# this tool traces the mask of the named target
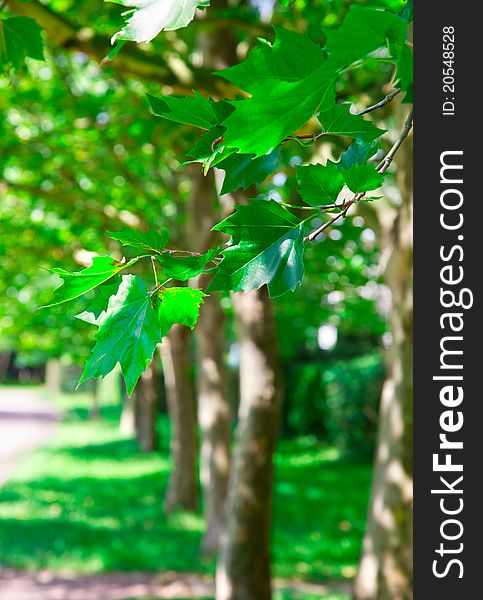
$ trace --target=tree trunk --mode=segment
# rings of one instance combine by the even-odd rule
[[[192,381],[190,353],[190,330],[182,325],[174,325],[167,336],[163,340],[161,347],[167,402],[171,425],[171,456],[173,464],[170,476],[165,502],[165,508],[168,513],[178,510],[197,510],[198,498],[196,463],[197,446],[196,435],[196,409]]]
[[[92,399],[92,403],[90,411],[89,416],[91,420],[98,420],[100,416],[99,388],[99,381],[96,379],[93,380]]]
[[[397,155],[398,181],[402,197],[402,203],[392,220],[384,219],[381,228],[381,244],[383,259],[385,255],[385,281],[392,293],[393,301],[390,324],[392,336],[392,345],[388,357],[388,372],[381,399],[379,430],[371,497],[362,555],[355,584],[354,595],[355,600],[412,600],[412,438],[413,430],[412,411],[413,383],[412,350],[413,346],[412,271],[412,225],[413,221],[412,184],[412,145],[408,139]]]
[[[200,457],[200,475],[204,497],[204,515],[206,523],[206,532],[203,539],[202,549],[204,553],[211,554],[217,551],[220,536],[223,531],[230,462],[230,412],[226,371],[224,363],[224,315],[218,296],[211,296],[206,299],[201,311],[196,333],[198,371],[197,376],[198,398],[198,414],[202,437]]]
[[[200,476],[203,493],[206,530],[202,544],[203,554],[213,554],[217,551],[219,538],[224,526],[225,507],[228,484],[230,453],[230,410],[228,396],[227,374],[224,359],[224,343],[225,339],[224,316],[218,293],[207,297],[200,311],[200,317],[195,330],[196,341],[198,420],[201,431]],[[193,191],[189,207],[188,234],[195,250],[203,252],[220,241],[212,234],[211,229],[215,222],[215,204],[217,200],[214,178],[211,170],[205,178],[198,166],[192,172]],[[203,275],[190,283],[194,287],[207,288],[211,276]]]
[[[53,394],[58,394],[61,390],[63,374],[63,370],[61,361],[57,358],[48,358],[45,371],[45,384],[49,392]]]
[[[269,600],[271,596],[270,539],[272,515],[272,491],[273,469],[272,460],[278,432],[281,403],[281,377],[275,324],[267,289],[263,289],[246,294],[241,293],[233,296],[239,329],[240,351],[240,402],[237,444],[231,476],[228,501],[227,524],[217,570],[216,583],[216,600]]]
[[[159,397],[158,390],[158,375],[154,359],[147,369],[141,376],[137,384],[133,394],[134,398],[135,416],[136,435],[140,448],[142,452],[151,452],[157,449],[158,442],[157,438],[156,421],[158,410],[158,401]]]

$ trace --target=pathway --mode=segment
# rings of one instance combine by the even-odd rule
[[[32,573],[7,569],[0,572],[0,600],[93,600],[164,599],[190,599],[213,598],[214,588],[210,579],[196,574],[188,574],[166,573],[162,575],[152,575],[140,573],[117,573],[86,576],[54,576],[48,572]],[[310,594],[322,599],[330,594],[350,594],[350,585],[345,582],[333,582],[327,585],[306,583],[297,581],[276,581],[275,588],[294,591],[298,594]]]
[[[1,386],[0,391],[0,486],[4,484],[13,471],[20,458],[29,452],[45,444],[51,437],[54,431],[56,422],[58,418],[58,413],[53,405],[41,399],[35,388],[7,387]]]

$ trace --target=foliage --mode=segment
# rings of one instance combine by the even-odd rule
[[[41,33],[42,28],[37,23],[34,19],[22,16],[4,17],[0,15],[0,69],[7,70],[10,68],[16,70],[20,68],[26,57],[28,57],[38,60],[44,60],[43,47]]]
[[[330,360],[287,365],[286,387],[287,405],[287,424],[291,431],[297,435],[316,435],[319,439],[326,440],[345,456],[372,456],[377,428],[377,414],[384,373],[381,354],[376,353],[362,356],[351,360],[337,361]]]
[[[2,566],[30,569],[90,573],[109,571],[169,571],[212,573],[213,563],[201,560],[198,551],[204,527],[201,516],[180,512],[165,519],[159,519],[159,499],[164,496],[170,468],[168,419],[162,415],[158,424],[161,444],[159,453],[141,454],[135,442],[122,437],[118,429],[120,407],[112,397],[102,399],[101,420],[88,421],[91,399],[88,394],[63,395],[57,399],[66,414],[66,420],[59,424],[57,436],[52,445],[28,457],[10,481],[0,491],[0,525],[2,529]],[[313,437],[280,442],[276,457],[277,483],[275,487],[274,568],[276,576],[321,580],[327,577],[350,577],[356,568],[363,531],[370,472],[370,463],[341,461],[333,449],[321,447]]]
[[[285,210],[276,202],[272,200],[252,199],[248,205],[238,205],[235,213],[217,225],[214,229],[230,235],[232,239],[230,244],[223,252],[223,259],[215,276],[208,287],[208,291],[220,291],[224,290],[247,291],[267,285],[272,296],[279,296],[288,289],[293,291],[300,283],[303,276],[303,222],[293,214]]]
[[[30,78],[22,77],[2,84],[2,188],[6,201],[0,211],[3,244],[0,261],[9,295],[0,301],[7,315],[2,322],[2,348],[17,344],[32,357],[66,351],[84,360],[90,344],[90,327],[106,309],[118,290],[123,272],[148,281],[154,259],[156,274],[147,289],[156,313],[161,294],[207,270],[214,275],[211,289],[251,289],[268,283],[273,297],[298,287],[308,263],[320,265],[319,283],[331,277],[345,279],[325,260],[335,261],[330,235],[320,235],[315,251],[302,241],[309,231],[339,213],[339,208],[322,208],[378,187],[383,179],[375,170],[374,156],[379,147],[388,148],[372,118],[353,114],[368,101],[360,96],[362,89],[377,101],[386,78],[410,94],[412,77],[411,46],[405,41],[410,11],[401,11],[401,2],[376,0],[349,8],[341,1],[327,7],[323,2],[300,1],[277,13],[274,42],[270,29],[265,26],[259,42],[243,62],[218,73],[218,90],[228,90],[227,98],[207,99],[203,76],[196,73],[193,96],[174,96],[164,87],[161,98],[153,83],[138,84],[126,78],[122,83],[112,77],[115,58],[102,69],[80,53],[53,51],[47,36],[46,64],[26,60]],[[184,203],[190,195],[189,174],[175,170],[183,153],[207,169],[215,166],[225,172],[222,193],[251,188],[253,199],[216,228],[232,238],[227,244],[201,255],[191,252],[184,234]],[[207,19],[155,38],[148,53],[189,65],[200,27],[210,31],[210,16],[239,19],[249,29],[258,22],[256,12],[236,7],[222,15],[207,9]],[[117,30],[117,9],[97,4],[66,6],[58,0],[46,2],[51,11],[64,10],[66,19],[82,28],[91,23],[96,37]],[[71,308],[54,307],[39,315],[35,308],[47,304],[55,277],[38,273],[38,266],[47,266],[65,280],[52,301],[73,298]],[[145,17],[158,3],[124,2],[145,40],[150,27],[160,25]],[[331,148],[331,159],[308,165],[314,147]],[[308,285],[312,314],[319,314],[315,275]],[[146,235],[160,237],[144,251],[132,241]],[[261,211],[277,222],[264,230],[255,226]],[[299,329],[293,316],[290,340],[309,329],[306,317]],[[152,111],[161,119],[151,119],[143,109],[143,92],[147,92]],[[165,2],[165,6],[186,8],[188,23],[193,2]],[[40,29],[28,39],[38,49],[29,56],[40,57]],[[123,252],[101,231],[116,228],[113,238],[125,244]],[[17,271],[15,252],[24,255],[22,274]],[[253,35],[245,36],[242,26],[237,38],[251,45]],[[271,184],[283,174],[286,189]],[[2,14],[2,24],[22,17]],[[103,259],[109,269],[94,274]],[[293,301],[281,296],[282,311]],[[29,55],[29,45],[24,43],[21,60]],[[350,264],[340,251],[339,263]],[[77,272],[78,264],[92,266]],[[196,140],[195,126],[203,131]],[[172,239],[167,249],[167,229]]]
[[[130,261],[118,263],[111,260],[112,276],[144,259],[152,261],[155,288],[150,288],[136,276],[128,281],[143,291],[133,304],[135,316],[139,309],[147,318],[149,335],[143,340],[144,321],[126,329],[133,337],[126,348],[134,346],[135,356],[123,354],[120,332],[131,318],[130,295],[121,291],[111,297],[105,313],[112,311],[111,299],[117,308],[107,319],[105,328],[99,321],[98,343],[82,377],[105,375],[120,361],[126,377],[129,361],[133,363],[128,385],[130,393],[145,365],[149,364],[156,344],[175,321],[195,325],[201,292],[176,291],[190,307],[161,315],[170,295],[175,296],[166,285],[178,276],[183,281],[206,270],[215,274],[207,291],[249,291],[267,284],[271,297],[279,296],[301,284],[304,272],[305,233],[315,218],[326,211],[337,211],[327,225],[346,214],[348,207],[382,185],[384,169],[369,162],[384,131],[362,116],[354,114],[350,103],[336,102],[336,82],[348,72],[375,61],[399,64],[398,75],[406,89],[409,84],[408,68],[407,21],[404,14],[353,5],[340,27],[327,31],[325,47],[321,47],[306,35],[277,26],[274,44],[263,40],[244,62],[217,73],[227,81],[247,93],[249,97],[215,101],[196,92],[192,97],[148,96],[153,114],[176,123],[197,127],[205,131],[188,153],[193,161],[203,162],[205,172],[211,167],[218,166],[225,171],[225,192],[260,184],[277,165],[282,144],[292,140],[310,144],[325,136],[354,140],[338,163],[330,162],[298,168],[297,173],[300,194],[309,212],[299,217],[298,206],[260,197],[238,206],[233,214],[213,228],[232,237],[218,257],[219,248],[203,256],[184,250],[186,256],[175,257],[176,250],[165,249],[168,234],[165,230],[153,241],[155,234],[124,231],[111,237],[133,248],[135,255]],[[121,38],[149,42],[161,29],[182,27],[192,19],[196,2],[165,3],[166,13],[162,13],[157,2],[142,3],[124,0],[122,4],[135,7]],[[57,271],[66,282],[57,293],[60,301],[75,298],[82,285],[70,294],[68,282],[78,283],[89,278],[84,287],[91,290],[107,280],[110,271],[98,272],[96,263],[82,274]],[[298,136],[297,131],[316,117],[322,129],[311,136]],[[353,194],[352,199],[338,207],[339,195],[345,190]],[[174,6],[180,19],[163,20]],[[386,54],[374,59],[370,54],[383,49]],[[111,324],[119,324],[119,335]]]
[[[161,340],[161,327],[146,284],[142,279],[132,275],[123,276],[122,281],[116,294],[110,297],[107,309],[95,320],[99,330],[96,335],[96,344],[82,374],[79,384],[90,377],[107,376],[119,362],[125,380],[128,393],[130,396],[139,378],[151,361],[156,346]]]
[[[208,7],[210,0],[108,0],[133,9],[122,14],[126,19],[126,26],[115,35],[113,39],[127,40],[139,42],[149,42],[163,30],[168,31],[186,27],[194,17],[196,8]]]

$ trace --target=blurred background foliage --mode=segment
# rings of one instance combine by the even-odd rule
[[[71,391],[80,366],[92,347],[94,328],[73,317],[82,310],[85,300],[43,311],[59,281],[49,268],[77,269],[97,253],[121,257],[119,246],[104,233],[125,226],[143,229],[169,226],[174,246],[186,243],[186,209],[192,190],[191,170],[182,166],[184,154],[195,143],[191,129],[152,117],[144,93],[166,94],[189,89],[195,77],[209,93],[217,80],[202,67],[195,41],[201,32],[209,36],[214,27],[229,26],[236,32],[238,59],[244,58],[259,36],[272,38],[272,23],[307,32],[316,42],[323,43],[322,28],[337,26],[352,3],[342,0],[294,0],[287,8],[264,1],[232,2],[230,10],[213,10],[186,29],[165,33],[141,49],[147,65],[152,60],[153,76],[141,77],[116,66],[116,59],[101,66],[100,60],[109,50],[108,39],[122,24],[119,6],[99,1],[48,0],[43,4],[73,25],[81,41],[65,48],[46,39],[46,62],[27,61],[25,70],[0,79],[0,289],[0,383],[31,383],[42,380],[46,362],[58,358],[64,366],[64,390]],[[275,498],[275,571],[277,575],[316,578],[354,576],[363,531],[380,393],[385,371],[383,349],[391,342],[386,327],[391,295],[381,281],[380,253],[373,230],[363,214],[356,214],[306,248],[306,276],[301,288],[276,300],[275,306],[286,393],[281,440],[276,457],[277,479]],[[117,382],[101,400],[101,421],[88,421],[91,398],[88,384],[79,395],[56,398],[68,415],[56,444],[31,458],[0,496],[3,537],[8,540],[1,558],[8,565],[31,568],[69,568],[88,572],[115,569],[212,569],[212,563],[200,561],[197,550],[204,524],[199,516],[181,513],[163,521],[157,518],[169,468],[169,425],[161,392],[159,426],[161,445],[158,454],[140,455],[134,441],[123,438],[117,427],[123,398]],[[265,197],[294,201],[294,165],[338,156],[342,150],[329,138],[314,149],[285,143],[279,170],[257,192]],[[391,68],[378,66],[348,73],[339,83],[338,96],[364,106],[381,93]],[[232,376],[232,405],[236,405],[238,347],[230,298],[221,300],[227,320],[226,354]],[[379,125],[389,130],[395,123],[390,109],[378,113]],[[402,1],[359,3],[401,9]],[[157,541],[169,535],[171,546],[165,557]],[[397,190],[389,184],[387,192],[392,202],[398,204]],[[138,496],[140,487],[150,490],[141,500]],[[141,50],[125,48],[127,58]],[[98,505],[108,508],[97,514]]]

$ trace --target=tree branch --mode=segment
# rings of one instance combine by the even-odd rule
[[[401,93],[401,89],[397,88],[390,93],[383,99],[379,102],[359,112],[354,113],[359,116],[362,116],[380,108],[381,108],[390,102],[400,93]]]
[[[390,93],[384,98],[379,102],[359,112],[353,114],[357,116],[362,116],[371,112],[377,109],[381,108],[393,100],[401,91],[398,87]],[[287,137],[282,140],[282,143],[293,140],[296,141],[303,141],[307,140],[315,142],[326,133],[323,130],[312,134],[307,134],[299,136],[292,135]]]
[[[376,168],[379,173],[384,174],[392,162],[393,158],[404,141],[408,137],[413,125],[413,110],[412,108],[406,119],[401,132],[398,138],[384,158],[381,161]],[[341,218],[345,218],[350,208],[362,199],[366,194],[365,192],[361,192],[354,195],[352,199],[339,206],[344,209],[343,210],[304,238],[304,241],[313,241],[323,232]]]
[[[383,174],[387,169],[390,165],[395,155],[402,144],[409,134],[412,128],[413,124],[413,109],[411,109],[404,123],[401,133],[389,151],[376,168],[379,173]]]
[[[186,66],[182,73],[178,73],[165,61],[157,55],[151,55],[144,51],[136,44],[126,44],[123,49],[113,61],[108,61],[109,66],[122,73],[136,78],[156,81],[162,84],[171,86],[174,92],[180,94],[191,94],[193,87],[205,93],[217,96],[225,94],[229,85],[221,79],[214,76],[206,69],[190,67]],[[52,43],[61,48],[80,51],[101,62],[112,49],[109,37],[97,34],[90,28],[79,28],[65,18],[36,0],[25,2],[18,0],[7,0],[9,8],[13,13],[30,17],[43,27]]]

